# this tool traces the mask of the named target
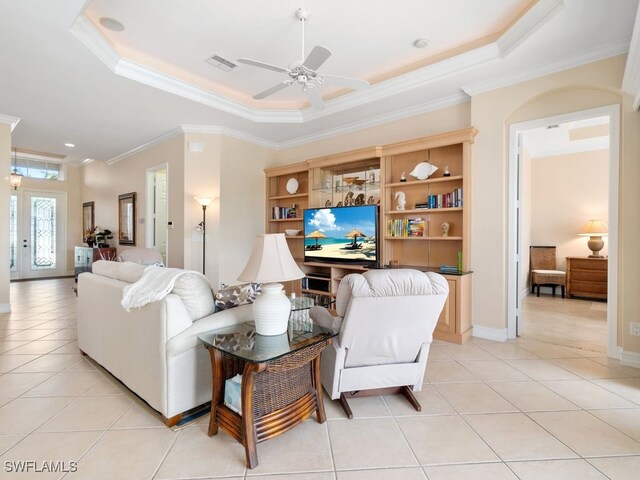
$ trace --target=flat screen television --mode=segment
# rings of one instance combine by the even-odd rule
[[[310,209],[304,211],[304,261],[352,264],[368,266],[374,268],[378,266],[379,256],[378,215],[378,205],[360,205],[356,206],[333,207]]]

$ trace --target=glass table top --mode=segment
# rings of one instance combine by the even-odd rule
[[[290,322],[288,331],[280,335],[270,336],[256,335],[254,322],[248,322],[207,332],[198,336],[199,340],[206,345],[245,361],[259,363],[271,361],[304,348],[327,340],[336,336],[338,332],[315,325],[309,331],[295,330]]]

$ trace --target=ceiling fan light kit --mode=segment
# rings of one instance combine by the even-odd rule
[[[327,48],[316,45],[305,59],[304,32],[304,25],[309,16],[309,11],[305,8],[299,8],[295,14],[296,18],[302,23],[301,47],[302,55],[300,64],[290,68],[286,68],[247,58],[239,58],[237,62],[285,74],[290,77],[274,86],[253,96],[257,100],[263,99],[295,83],[301,86],[303,92],[315,110],[324,110],[325,103],[318,89],[319,85],[329,84],[354,90],[368,87],[369,83],[365,80],[328,74],[319,74],[317,70],[332,54]]]

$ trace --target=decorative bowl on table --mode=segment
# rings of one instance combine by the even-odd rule
[[[302,230],[296,229],[286,229],[285,232],[286,236],[294,236],[298,235],[301,231]]]

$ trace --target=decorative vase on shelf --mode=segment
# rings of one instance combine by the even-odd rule
[[[86,242],[89,247],[93,248],[94,246],[94,241],[92,240],[87,240]]]

